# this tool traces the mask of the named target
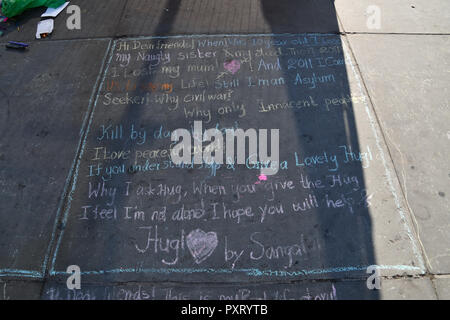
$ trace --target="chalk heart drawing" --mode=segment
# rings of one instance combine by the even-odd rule
[[[213,252],[218,244],[218,240],[216,232],[210,232],[206,233],[199,229],[197,229],[192,231],[187,235],[186,240],[186,244],[196,263],[199,264],[208,258]]]
[[[241,65],[241,64],[239,60],[232,60],[230,61],[224,62],[224,68],[233,74],[234,74],[240,69]]]

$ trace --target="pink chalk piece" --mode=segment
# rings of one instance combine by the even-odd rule
[[[260,181],[266,181],[267,180],[267,176],[262,174],[258,177]]]
[[[259,181],[257,181],[253,184],[260,184],[260,181],[265,181],[267,180],[267,176],[262,174],[258,176]]]
[[[241,65],[240,61],[238,60],[230,60],[232,61],[224,62],[224,67],[225,69],[233,74],[234,74],[240,69]]]

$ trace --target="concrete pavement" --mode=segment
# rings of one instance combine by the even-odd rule
[[[56,20],[52,38],[37,42],[33,35],[42,9],[31,10],[11,23],[0,43],[12,40],[31,43],[27,52],[0,50],[1,137],[0,142],[0,299],[252,299],[448,299],[449,259],[450,137],[448,103],[450,21],[447,1],[365,1],[350,5],[348,1],[235,1],[155,1],[79,1],[82,30],[67,30],[65,23],[68,16],[64,11]],[[157,136],[178,128],[190,128],[194,120],[203,120],[206,127],[280,128],[280,161],[286,160],[286,168],[264,182],[257,180],[259,170],[198,168],[141,170],[147,160],[164,166],[161,150],[168,149],[170,139]],[[81,266],[82,289],[74,292],[66,288],[66,267],[72,264]],[[378,265],[382,277],[380,290],[368,290],[366,283],[368,265]],[[368,28],[367,20],[373,18],[373,4],[380,10],[379,28]],[[106,151],[129,152],[131,159],[109,159]],[[193,185],[216,185],[201,193]],[[148,134],[148,140],[136,140],[137,131]],[[209,95],[223,94],[224,101],[212,101]],[[92,170],[101,166],[103,171],[97,176]],[[156,191],[143,191],[152,183]],[[319,181],[330,184],[321,190]]]

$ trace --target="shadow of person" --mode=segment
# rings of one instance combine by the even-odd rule
[[[264,17],[269,25],[271,30],[274,34],[287,33],[335,33],[339,32],[337,16],[333,4],[333,0],[306,0],[298,1],[282,0],[276,1],[264,0],[260,0]]]
[[[368,207],[363,168],[365,161],[353,161],[360,155],[368,155],[367,147],[359,144],[357,127],[353,108],[355,100],[351,91],[346,66],[349,62],[346,58],[341,37],[335,34],[339,32],[338,20],[333,1],[315,1],[309,0],[294,2],[286,0],[275,1],[261,0],[263,14],[274,34],[272,40],[281,40],[276,34],[282,33],[295,34],[287,44],[278,41],[279,45],[274,45],[282,54],[277,57],[263,57],[254,63],[259,66],[258,71],[264,71],[265,64],[260,61],[275,62],[277,58],[285,78],[288,83],[285,97],[263,97],[265,113],[271,120],[272,126],[281,128],[280,159],[291,158],[293,153],[296,165],[293,171],[289,170],[288,176],[297,177],[302,187],[298,197],[317,200],[317,207],[309,210],[300,224],[286,227],[295,229],[320,238],[323,245],[321,254],[308,266],[313,278],[334,278],[339,279],[358,278],[362,281],[354,283],[345,296],[363,299],[375,299],[379,297],[377,291],[369,290],[366,285],[366,266],[376,265],[373,244],[370,211]],[[288,101],[300,101],[301,107],[287,110],[270,109],[270,104],[282,103]],[[302,211],[301,200],[297,210]],[[335,154],[336,162],[332,161]]]

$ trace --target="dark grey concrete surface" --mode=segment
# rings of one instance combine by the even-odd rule
[[[34,9],[13,20],[0,41],[0,299],[103,299],[234,298],[301,299],[307,297],[347,299],[434,299],[447,297],[448,241],[447,143],[448,101],[446,65],[448,51],[446,27],[422,28],[431,20],[442,21],[441,1],[434,1],[417,30],[407,20],[390,21],[376,36],[361,34],[350,37],[345,31],[367,32],[359,27],[364,18],[351,19],[360,8],[337,1],[337,13],[333,1],[240,1],[232,0],[212,1],[73,0],[82,10],[82,30],[66,30],[66,12],[55,18],[55,31],[49,39],[34,40],[38,20],[44,9]],[[289,158],[289,169],[259,182],[257,170],[237,170],[237,174],[218,170],[215,176],[206,170],[178,170],[138,173],[128,170],[134,161],[95,160],[95,147],[135,152],[168,148],[168,139],[151,139],[139,145],[130,136],[131,125],[153,135],[162,125],[167,129],[190,127],[194,118],[187,115],[186,106],[212,112],[210,122],[226,127],[238,122],[241,128],[281,128],[281,158]],[[124,206],[148,212],[167,207],[167,218],[182,204],[196,209],[204,203],[223,202],[228,206],[256,207],[270,202],[266,185],[293,179],[297,189],[275,193],[274,203],[286,206],[314,194],[321,204],[300,216],[292,216],[292,209],[279,216],[267,216],[262,224],[255,216],[238,219],[171,222],[124,219]],[[218,78],[230,81],[240,77],[240,85],[232,88],[230,102],[245,104],[246,113],[217,114],[222,103],[180,101],[175,111],[171,102],[149,103],[146,109],[136,103],[126,106],[104,104],[127,93],[143,97],[150,84],[171,84],[169,97],[182,99],[193,93],[202,96],[203,88],[182,87],[190,80],[209,80],[205,94],[222,91],[210,85]],[[369,159],[343,164],[340,174],[358,178],[358,186],[306,191],[299,180],[302,174],[325,181],[330,171],[323,167],[295,168],[294,150],[303,155],[331,154],[342,144],[370,154]],[[127,49],[126,44],[170,43],[223,38],[223,36],[188,38],[193,34],[258,34],[246,38],[261,42],[263,57],[256,55],[259,45],[242,44],[226,47],[237,55],[230,58],[221,46],[209,45],[208,51],[217,53],[206,73],[192,68],[207,65],[197,58],[181,59],[188,52],[198,53],[199,46],[174,49]],[[178,203],[174,197],[143,197],[136,194],[137,187],[151,183],[192,189],[193,182],[223,185],[230,191],[233,184],[260,184],[260,191],[237,198],[237,194],[199,196],[186,193]],[[321,35],[326,42],[316,46],[315,52],[305,51],[312,42],[292,44],[303,50],[294,54],[283,45],[264,43],[264,39],[286,39],[285,33],[339,33],[344,35]],[[301,243],[311,251],[301,257],[253,259],[262,242],[275,247],[296,243],[298,233],[302,234]],[[164,239],[180,239],[181,250],[174,265],[164,263],[175,257],[160,250],[140,252],[150,226]],[[116,197],[93,196],[92,189],[105,181],[89,174],[89,165],[102,164],[102,170],[112,165],[126,165],[125,173],[105,182],[105,187],[118,188]],[[210,255],[203,249],[194,253],[187,246],[186,236],[195,229],[217,233],[219,241]],[[266,104],[292,100],[313,99],[320,111],[296,110],[258,111],[260,97]],[[148,69],[151,62],[137,59],[148,53],[171,54],[170,69],[154,68],[155,74],[130,77],[129,68]],[[250,89],[243,86],[248,76],[286,78],[287,84],[274,88]],[[308,77],[326,71],[335,79],[312,90],[306,85],[294,86],[296,72]],[[81,265],[82,291],[67,291],[65,269],[71,264]],[[378,264],[383,278],[380,291],[367,290],[365,267]],[[101,141],[102,127],[123,125],[123,139]],[[31,47],[24,52],[3,49],[4,42],[12,40],[29,42]],[[425,34],[412,38],[400,35],[395,38],[382,32],[406,32],[410,29]],[[117,218],[109,219],[112,213],[95,215],[94,208],[118,208]],[[343,197],[343,208],[332,209],[325,197]],[[244,253],[233,265],[226,252],[236,247]],[[224,63],[238,59],[241,71],[226,72]],[[332,57],[336,65],[318,68],[318,58]],[[297,57],[314,61],[314,70],[293,62]],[[134,39],[130,37],[178,35],[170,39]],[[124,195],[124,187],[131,181],[133,196]],[[139,89],[125,89],[130,78],[138,84]],[[161,86],[150,96],[166,97]],[[245,58],[245,50],[251,50],[253,67]],[[345,104],[331,98],[354,97]],[[205,245],[211,234],[197,237]],[[393,5],[380,3],[382,10],[391,10]],[[207,120],[204,113],[197,113],[196,120]],[[438,38],[425,32],[443,32]],[[273,63],[268,69],[261,61]],[[433,279],[436,272],[444,278]],[[280,47],[284,55],[275,54]],[[228,39],[244,39],[240,35]]]
[[[82,290],[68,290],[65,283],[49,282],[44,286],[42,298],[50,300],[302,300],[318,300],[357,299],[359,290],[362,283],[350,283],[316,282],[308,281],[294,284],[290,283],[257,284],[221,285],[184,284],[170,283],[163,284],[157,283],[134,283],[105,286],[86,284]],[[377,292],[371,291],[375,296]]]
[[[329,57],[319,49],[341,47],[340,36],[317,36],[198,37],[190,38],[125,40],[116,43],[97,101],[69,211],[67,223],[57,255],[55,270],[59,272],[74,260],[86,273],[104,271],[111,280],[184,280],[216,282],[268,280],[265,270],[299,272],[292,277],[342,277],[346,274],[365,276],[366,270],[352,270],[355,267],[377,264],[373,251],[371,218],[364,199],[366,184],[361,161],[345,162],[347,157],[342,147],[366,154],[371,147],[359,145],[352,103],[348,102],[346,114],[341,108],[327,109],[325,98],[350,95],[349,82],[344,64],[320,68],[317,60]],[[168,137],[155,138],[161,128],[165,132],[193,126],[193,119],[202,120],[204,130],[212,127],[227,128],[280,128],[280,158],[287,166],[265,182],[255,183],[261,171],[240,165],[233,169],[223,166],[214,173],[197,165],[191,169],[165,168],[166,158],[146,159],[155,166],[156,170],[129,172],[130,166],[145,166],[146,162],[140,155],[147,150],[170,149],[171,142]],[[309,50],[302,56],[318,69],[317,76],[331,74],[334,80],[312,86],[298,84],[299,71],[293,66],[297,56],[288,52],[289,48]],[[217,245],[212,247],[213,254],[197,255],[208,260],[194,262],[196,256],[184,246],[191,232],[197,228],[217,235]],[[146,70],[153,62],[141,62],[139,56],[145,53],[167,55],[167,60],[154,68],[154,74],[130,77],[131,70]],[[305,167],[298,165],[304,158],[324,152],[336,156],[336,163]],[[261,101],[266,105],[306,99],[310,106],[295,109],[263,111]],[[229,58],[230,52],[237,54],[244,52],[250,53],[246,63],[243,57],[236,57],[242,66],[234,75],[222,66]],[[148,83],[173,85],[167,97],[179,102],[155,103],[151,95],[165,99],[165,90],[148,93]],[[97,149],[130,152],[129,160],[98,159]],[[158,191],[161,187],[179,189],[179,195],[139,195],[140,190],[150,185]],[[280,50],[285,53],[277,59],[258,58],[259,45],[255,41],[279,43],[263,49],[270,54]],[[180,242],[169,252],[162,252],[162,244],[148,246],[148,236],[157,237],[163,244],[167,240]],[[223,194],[196,193],[193,186],[202,184],[222,186]],[[178,210],[188,210],[203,209],[202,218],[173,219]],[[152,98],[146,103],[117,104],[111,99],[127,97]],[[315,190],[301,183],[301,179],[318,180],[330,186]],[[99,187],[116,189],[114,197],[96,196],[91,192]],[[123,130],[123,136],[113,140],[106,138],[104,127]],[[233,218],[225,214],[224,206],[229,210],[249,210],[246,217]],[[114,210],[114,217],[104,220],[94,213],[97,206],[99,210]],[[179,44],[193,46],[181,49],[140,49],[163,44],[173,47]],[[293,204],[302,203],[306,197],[313,207],[305,207],[304,213],[293,209]],[[209,83],[205,88],[186,88],[195,78]],[[268,251],[284,246],[285,253],[261,254],[263,243]],[[209,53],[210,57],[184,59],[186,53]],[[147,134],[145,141],[133,138],[133,129]],[[261,208],[274,206],[280,211],[276,214],[262,213]],[[330,203],[342,198],[344,193],[346,204],[336,209]],[[351,176],[353,183],[338,185],[334,180]],[[261,63],[279,63],[280,69],[265,69]],[[138,266],[143,272],[117,272],[120,268],[129,269]],[[262,275],[250,278],[247,269],[261,270]],[[188,115],[192,110],[208,111],[208,116]],[[164,219],[155,219],[152,213],[157,210],[164,211]],[[205,97],[205,101],[188,102],[194,94]],[[145,212],[142,218],[127,218],[137,210]],[[233,44],[202,47],[207,41]],[[231,89],[216,87],[233,81],[237,84]],[[117,58],[122,54],[131,55],[129,64]],[[224,100],[209,100],[215,94],[228,95]],[[237,186],[255,191],[237,193],[233,188]],[[241,253],[239,259],[229,257],[231,250]],[[284,190],[280,186],[292,180],[292,187]],[[223,114],[223,105],[236,106]],[[334,55],[336,60],[344,61],[343,53]],[[210,67],[207,73],[193,67]],[[279,190],[269,191],[276,183],[280,183]],[[111,175],[107,171],[116,168],[118,173]],[[263,86],[258,79],[270,79]],[[336,268],[349,272],[329,272]],[[98,173],[93,171],[99,164],[102,168]],[[171,269],[187,271],[163,272]]]
[[[334,8],[331,2],[327,0],[309,0],[303,1],[301,6],[295,4],[291,1],[283,0],[274,2],[269,0],[251,0],[243,2],[238,0],[228,0],[210,1],[194,0],[182,1],[178,0],[158,1],[152,1],[132,0],[127,3],[117,34],[119,36],[126,35],[131,36],[142,35],[213,34],[236,33],[240,34],[253,33],[292,33],[315,32],[339,32]]]
[[[2,213],[0,255],[0,269],[7,273],[14,270],[26,270],[42,272],[50,243],[54,235],[53,227],[64,187],[68,184],[72,165],[77,151],[82,127],[97,78],[109,41],[74,41],[68,42],[35,43],[27,53],[1,49],[0,58],[3,63],[0,64],[2,105],[0,112],[0,126],[1,130],[0,147],[0,212]]]
[[[42,281],[32,280],[27,281],[21,280],[4,280],[0,279],[0,300],[36,300],[41,299],[42,295],[43,285],[44,285]]]

